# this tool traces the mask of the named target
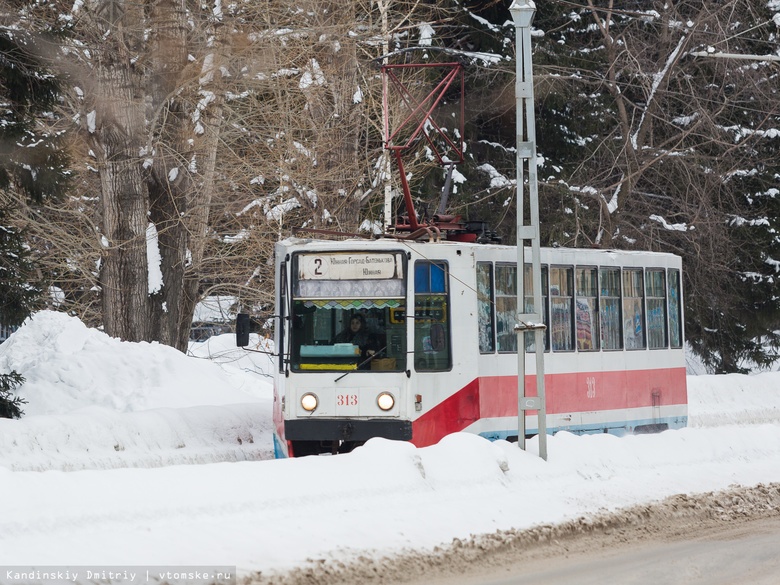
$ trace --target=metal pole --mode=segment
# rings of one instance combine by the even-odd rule
[[[516,159],[516,200],[517,294],[517,313],[524,313],[524,240],[522,236],[524,224],[524,159],[520,156],[519,147]],[[513,2],[510,10],[515,21],[516,31],[516,144],[519,145],[524,140],[524,124],[525,120],[523,98],[520,86],[524,77],[523,64],[524,66],[523,53],[524,46],[522,28],[515,17],[516,12],[520,10],[517,6],[518,2]],[[525,392],[526,360],[525,329],[517,329],[518,407],[518,445],[521,449],[526,450],[526,415]],[[527,26],[531,26],[529,17]]]
[[[516,82],[517,150],[517,243],[518,323],[516,327],[518,362],[518,446],[525,450],[526,410],[537,410],[538,420],[539,456],[547,460],[546,415],[544,378],[544,335],[540,251],[539,216],[534,104],[530,27],[535,13],[535,3],[531,0],[514,0],[510,8],[516,30]],[[526,333],[534,331],[536,358],[535,362],[536,396],[527,396],[525,388],[526,368]],[[533,284],[533,313],[526,313],[524,293],[524,250],[526,240],[531,241],[531,264]],[[523,191],[527,167],[530,222],[526,225],[524,214],[525,197]]]

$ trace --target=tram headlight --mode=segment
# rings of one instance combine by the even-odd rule
[[[395,400],[392,394],[388,392],[383,392],[377,396],[377,404],[380,409],[384,411],[390,411],[394,406]]]
[[[313,393],[308,392],[301,397],[300,401],[302,408],[308,412],[312,412],[317,408],[318,404],[318,400],[317,396]]]

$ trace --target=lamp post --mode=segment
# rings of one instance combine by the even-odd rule
[[[539,456],[547,460],[545,389],[544,384],[544,331],[541,286],[541,275],[538,196],[533,81],[531,49],[531,25],[536,9],[533,0],[514,0],[509,9],[515,25],[516,37],[516,129],[517,165],[516,178],[517,200],[517,301],[518,323],[515,327],[517,338],[518,372],[518,446],[525,450],[526,410],[536,410],[538,419]],[[534,332],[536,364],[535,372],[537,396],[527,396],[525,387],[526,369],[526,332]],[[531,267],[533,307],[529,313],[525,305],[525,241],[531,241]],[[527,224],[524,215],[525,200],[524,186],[527,177],[530,216]]]

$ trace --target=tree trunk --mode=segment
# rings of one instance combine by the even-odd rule
[[[150,140],[155,153],[149,181],[150,201],[150,218],[157,228],[162,286],[149,297],[152,338],[185,352],[192,316],[182,305],[182,291],[187,260],[188,234],[186,223],[189,210],[187,199],[192,186],[186,161],[193,153],[187,141],[191,134],[191,123],[185,95],[179,89],[190,80],[183,78],[187,63],[187,16],[181,3],[174,0],[162,0],[156,3],[150,17],[154,36],[151,40],[151,76],[148,88],[150,94],[152,130]]]
[[[101,186],[100,200],[103,217],[103,249],[100,272],[103,317],[105,330],[109,335],[132,341],[148,340],[148,277],[146,249],[148,194],[138,161],[138,154],[143,143],[142,136],[144,125],[143,107],[136,90],[137,80],[130,63],[128,45],[133,46],[133,35],[118,25],[105,39],[105,43],[96,60],[96,82],[95,109],[87,121],[92,149],[96,157]]]

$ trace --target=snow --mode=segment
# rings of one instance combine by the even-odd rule
[[[649,219],[658,223],[662,225],[666,229],[672,231],[681,231],[685,232],[693,228],[683,223],[678,223],[672,224],[668,222],[665,218],[656,214],[649,215]]]
[[[311,88],[311,86],[316,85],[320,86],[325,84],[326,80],[321,68],[317,60],[313,58],[309,60],[308,66],[304,68],[299,84],[299,88],[303,90]]]
[[[644,126],[645,116],[649,110],[649,106],[653,101],[656,92],[663,81],[672,65],[677,62],[677,58],[685,43],[689,39],[684,34],[677,43],[677,45],[666,60],[664,68],[653,76],[653,83],[650,89],[650,93],[645,101],[648,105],[642,113],[637,129],[631,137],[631,146],[636,150],[640,149],[637,142],[639,135]]]
[[[158,292],[162,289],[163,283],[163,276],[161,266],[162,259],[159,248],[158,232],[154,223],[150,222],[147,227],[146,234],[146,251],[148,270],[147,278],[148,282],[148,292],[150,295]]]
[[[490,184],[489,189],[500,188],[511,186],[513,182],[502,174],[490,164],[485,163],[477,167],[480,170],[486,173],[490,178]]]
[[[422,23],[418,25],[420,37],[418,42],[419,46],[431,46],[433,37],[435,33],[433,28],[430,23]]]
[[[193,322],[219,323],[232,322],[235,318],[235,311],[231,309],[238,304],[238,299],[232,295],[212,295],[204,298],[196,305],[193,318]]]
[[[27,379],[18,393],[28,400],[22,420],[0,419],[0,486],[7,502],[0,523],[0,566],[233,566],[241,575],[260,570],[264,575],[321,562],[336,562],[413,550],[423,551],[477,534],[557,522],[660,499],[679,493],[696,493],[780,481],[780,374],[689,376],[690,423],[687,429],[619,438],[609,435],[576,436],[564,432],[548,438],[548,462],[537,457],[537,441],[530,440],[527,452],[508,442],[492,442],[464,433],[451,434],[435,446],[418,449],[408,443],[375,439],[347,455],[272,461],[272,355],[236,350],[232,336],[220,336],[192,346],[188,356],[160,344],[121,342],[62,313],[46,311],[37,314],[0,346],[0,371],[16,370]],[[255,336],[252,343],[261,351],[272,351],[272,342]]]

